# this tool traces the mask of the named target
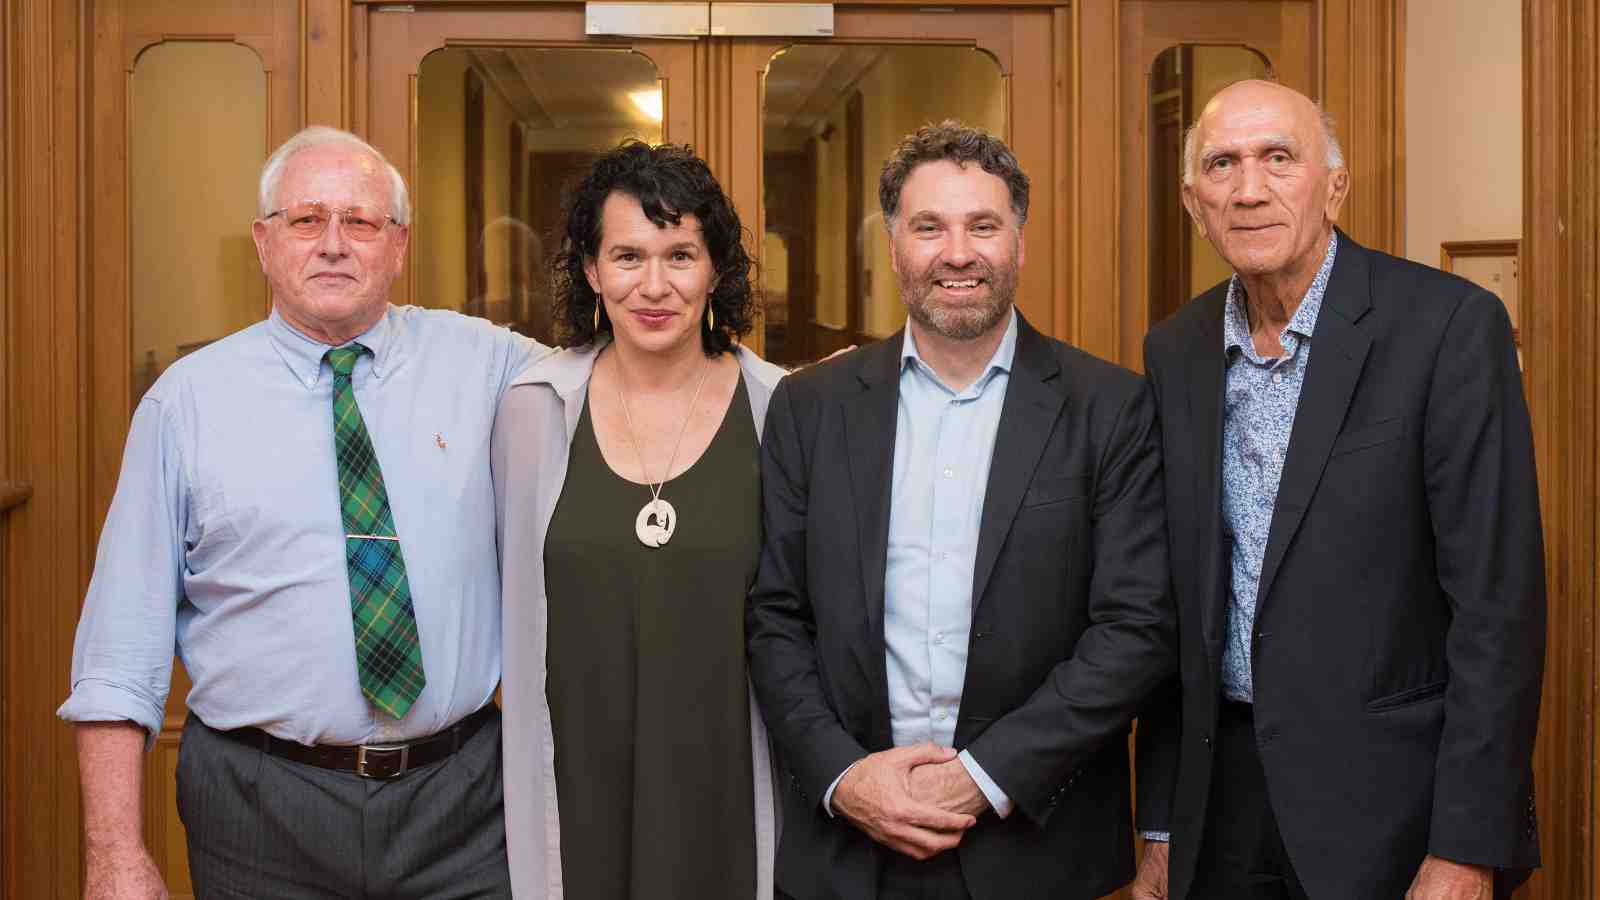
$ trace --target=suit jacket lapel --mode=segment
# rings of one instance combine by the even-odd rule
[[[1046,339],[1025,322],[1019,314],[1016,348],[996,436],[981,518],[973,581],[973,611],[976,615],[1000,551],[1064,403],[1065,389],[1059,380],[1059,362]]]
[[[1200,524],[1199,584],[1202,600],[1201,617],[1203,633],[1212,663],[1215,668],[1222,639],[1222,623],[1228,597],[1222,519],[1222,471],[1223,399],[1226,375],[1223,319],[1226,297],[1225,288],[1208,306],[1207,312],[1198,322],[1193,353],[1187,358],[1188,409],[1195,438],[1195,465],[1193,497],[1196,505],[1194,521]]]
[[[873,647],[883,649],[883,620],[887,546],[897,413],[900,359],[903,346],[903,331],[892,337],[856,352],[862,355],[856,375],[862,392],[844,403],[849,467],[855,511],[861,574]],[[876,654],[879,667],[883,665],[882,652]]]
[[[1267,601],[1283,558],[1301,523],[1317,487],[1364,366],[1372,339],[1357,324],[1371,307],[1367,251],[1341,233],[1335,263],[1311,340],[1312,351],[1297,409],[1268,537],[1258,592],[1258,608]]]

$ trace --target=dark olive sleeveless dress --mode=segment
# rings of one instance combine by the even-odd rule
[[[625,480],[608,467],[597,444],[587,402],[573,438],[567,474],[544,547],[549,616],[547,693],[553,721],[564,893],[574,900],[753,900],[756,876],[751,744],[744,632],[745,597],[756,570],[761,541],[759,451],[749,400],[741,376],[721,425],[700,460],[662,488],[661,497],[674,505],[680,522],[668,545],[648,549],[635,536],[635,515],[652,496],[648,487]]]

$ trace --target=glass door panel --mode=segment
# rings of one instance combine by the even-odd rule
[[[263,318],[268,306],[266,285],[249,232],[257,214],[257,174],[267,148],[267,77],[258,54],[247,46],[217,41],[167,41],[143,51],[128,78],[129,262],[130,409],[174,360]]]
[[[1153,327],[1197,295],[1231,276],[1231,270],[1207,240],[1200,238],[1183,207],[1181,192],[1186,131],[1213,96],[1231,83],[1248,78],[1272,79],[1275,75],[1265,55],[1247,46],[1177,45],[1164,50],[1154,61],[1149,81],[1150,146],[1149,151],[1149,323]]]
[[[630,138],[658,144],[662,139],[662,85],[656,65],[644,56],[624,50],[565,48],[449,48],[430,54],[421,65],[417,85],[417,147],[412,260],[416,304],[484,317],[547,343],[552,342],[548,261],[561,244],[562,200],[598,155]]]
[[[396,282],[391,300],[485,317],[547,342],[551,337],[546,259],[555,251],[562,191],[603,151],[630,137],[652,142],[692,140],[699,123],[694,41],[585,35],[583,4],[554,3],[476,8],[455,5],[362,7],[357,20],[366,43],[355,73],[355,127],[384,152],[408,180],[414,196],[415,217],[406,275]]]
[[[903,136],[924,124],[952,118],[1005,136],[1007,88],[996,59],[972,47],[946,46],[801,44],[777,53],[766,72],[763,112],[765,352],[769,359],[790,365],[816,359],[851,343],[859,344],[889,336],[902,326],[905,316],[890,258],[890,245],[878,199],[878,181],[883,162]]]

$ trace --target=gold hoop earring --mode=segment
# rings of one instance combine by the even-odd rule
[[[707,325],[708,331],[714,332],[716,329],[714,312],[709,302],[708,302],[706,307],[707,311]]]
[[[600,331],[600,323],[601,301],[597,298],[593,316],[593,332],[597,335]]]

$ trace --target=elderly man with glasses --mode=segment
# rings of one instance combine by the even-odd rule
[[[408,247],[408,202],[403,178],[376,150],[348,133],[312,127],[281,146],[263,168],[254,240],[273,295],[269,318],[183,358],[162,374],[134,412],[119,484],[106,522],[77,637],[70,695],[59,715],[76,724],[84,795],[88,897],[160,897],[166,891],[140,836],[142,752],[161,730],[175,647],[193,681],[176,778],[197,897],[509,897],[500,778],[499,714],[492,701],[502,663],[498,574],[487,442],[500,393],[541,346],[479,319],[388,303]]]

